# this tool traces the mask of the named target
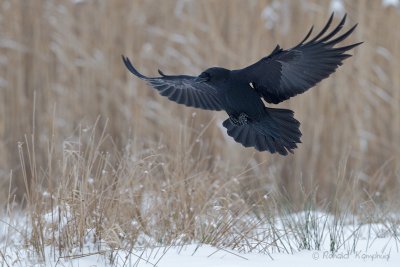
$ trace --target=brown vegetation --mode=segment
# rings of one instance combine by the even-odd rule
[[[349,42],[365,41],[335,74],[310,91],[291,100],[282,106],[290,106],[301,123],[302,143],[293,156],[283,157],[244,148],[225,137],[220,125],[226,114],[196,110],[172,103],[129,74],[122,64],[121,53],[129,56],[141,71],[151,77],[159,67],[167,74],[178,73],[196,74],[209,66],[242,67],[269,53],[278,43],[287,49],[302,39],[312,24],[320,29],[330,14],[328,1],[132,1],[46,1],[2,0],[0,5],[0,202],[5,205],[14,199],[32,207],[32,218],[62,205],[72,208],[74,223],[64,231],[78,231],[82,237],[90,224],[111,240],[117,240],[120,227],[131,236],[143,232],[161,241],[172,240],[183,232],[190,238],[202,238],[217,244],[238,218],[249,213],[259,214],[268,206],[275,207],[285,199],[294,210],[303,209],[305,201],[310,199],[320,208],[335,210],[350,207],[352,211],[360,211],[361,205],[369,209],[378,205],[397,210],[400,175],[400,56],[399,11],[392,7],[383,8],[380,1],[345,1],[349,19],[347,28],[358,21],[359,26]],[[199,216],[212,216],[217,221],[224,221],[227,226],[212,230],[210,225],[195,225]],[[278,16],[276,20],[262,19],[261,12],[268,4]],[[39,230],[34,242],[46,242]],[[211,213],[216,207],[220,207],[219,212]],[[269,195],[279,196],[270,201]]]

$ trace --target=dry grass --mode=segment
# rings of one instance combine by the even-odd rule
[[[269,211],[282,210],[282,204],[291,211],[302,210],[310,203],[316,208],[337,212],[343,210],[366,215],[377,210],[377,206],[385,212],[399,211],[398,198],[400,171],[400,33],[392,26],[400,23],[398,9],[382,7],[380,1],[345,1],[351,24],[358,22],[359,27],[349,42],[361,41],[365,42],[336,74],[315,88],[283,105],[291,107],[302,124],[303,142],[294,154],[285,158],[244,148],[226,138],[219,126],[225,114],[196,110],[170,103],[127,72],[121,61],[120,54],[128,55],[143,73],[153,75],[159,67],[166,72],[195,74],[210,66],[217,65],[233,68],[242,67],[269,53],[278,42],[284,47],[290,47],[300,40],[312,24],[321,28],[330,13],[327,1],[279,1],[86,1],[76,4],[72,1],[6,1],[0,3],[0,203],[10,208],[10,203],[22,203],[28,208],[34,229],[30,240],[38,249],[51,240],[59,245],[60,250],[85,241],[87,228],[97,232],[94,236],[118,247],[123,239],[135,244],[142,233],[152,238],[151,243],[169,243],[175,240],[199,240],[218,245],[241,243],[230,238],[237,229],[253,229],[258,222],[241,225],[243,216],[255,215],[262,219]],[[261,19],[261,12],[268,4],[279,17],[276,21]],[[43,222],[43,214],[52,210],[53,236],[45,236],[49,221]],[[66,227],[59,227],[63,217],[70,219]],[[217,224],[199,224],[205,218]]]

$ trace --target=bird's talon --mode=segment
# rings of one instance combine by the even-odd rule
[[[245,113],[241,113],[239,116],[239,119],[238,117],[240,125],[243,125],[248,124],[249,118]]]
[[[232,115],[230,117],[230,121],[235,125],[240,126],[248,124],[249,120],[249,118],[245,113],[241,113],[238,117],[236,117]]]
[[[231,115],[229,118],[231,122],[235,125],[239,125],[239,120],[235,117]]]

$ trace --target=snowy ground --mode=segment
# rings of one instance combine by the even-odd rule
[[[291,230],[288,230],[283,242],[274,245],[268,244],[248,245],[252,248],[252,252],[245,253],[194,242],[190,245],[178,246],[165,246],[143,249],[138,248],[113,250],[105,245],[93,244],[89,237],[83,249],[72,249],[67,252],[63,251],[61,255],[69,255],[60,257],[59,249],[49,243],[43,246],[43,255],[45,255],[45,262],[39,259],[32,246],[27,246],[24,238],[27,234],[26,219],[20,215],[12,221],[3,217],[0,220],[0,267],[19,266],[96,266],[100,267],[113,266],[140,266],[144,267],[151,266],[167,267],[178,266],[212,266],[219,267],[250,266],[254,267],[263,266],[352,266],[399,266],[400,258],[399,238],[396,234],[398,230],[383,224],[377,224],[343,225],[339,232],[342,240],[335,254],[330,252],[330,236],[334,225],[331,220],[332,216],[322,213],[307,214],[307,218],[320,218],[319,226],[315,225],[309,229],[321,235],[321,239],[307,240],[311,242],[321,240],[321,246],[319,250],[311,249],[298,249],[295,245],[298,241],[292,240],[297,237],[290,234]],[[275,229],[287,229],[287,224],[285,227],[279,218]],[[304,217],[306,212],[289,216],[293,220]],[[323,224],[325,228],[320,228]]]
[[[138,250],[132,251],[131,256],[127,258],[128,253],[121,251],[116,252],[113,264],[110,264],[109,258],[99,254],[77,256],[73,259],[57,258],[50,257],[46,264],[33,264],[32,259],[23,258],[26,252],[18,251],[20,259],[12,255],[5,255],[6,263],[1,266],[102,266],[140,266],[144,267],[151,266],[167,267],[184,266],[191,266],[195,267],[206,266],[224,267],[247,266],[257,267],[266,266],[325,266],[399,266],[400,260],[400,254],[394,249],[384,252],[379,249],[359,250],[354,253],[340,253],[332,254],[327,251],[304,251],[292,254],[275,253],[271,255],[252,253],[240,253],[230,250],[220,249],[207,245],[189,245],[181,247],[162,247],[155,249],[149,249],[142,251]],[[390,240],[380,240],[381,245],[385,245]],[[50,255],[50,247],[48,247],[48,252]]]

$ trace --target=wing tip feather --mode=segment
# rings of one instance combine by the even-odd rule
[[[134,67],[128,57],[127,57],[123,55],[121,55],[122,57],[122,59],[127,69],[133,74],[138,77],[142,79],[148,79],[148,77],[147,77],[142,74],[137,70]]]

